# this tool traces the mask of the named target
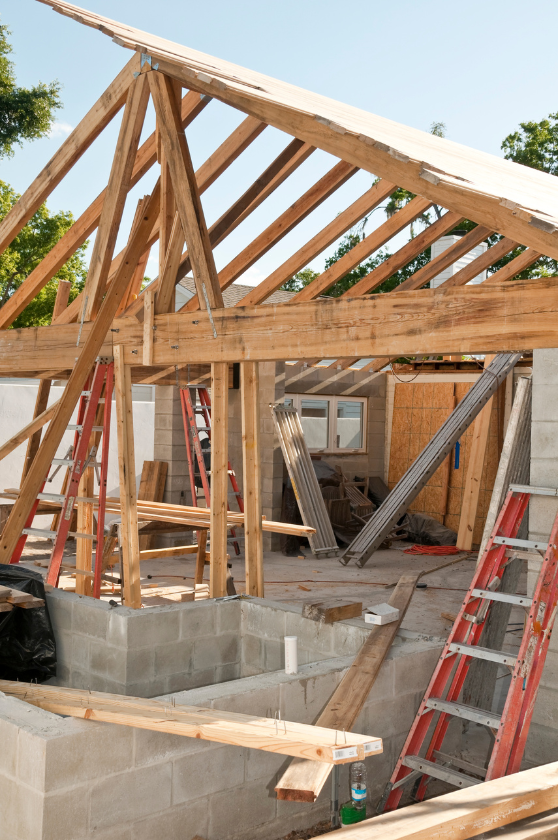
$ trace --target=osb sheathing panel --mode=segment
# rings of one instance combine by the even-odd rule
[[[474,383],[397,383],[395,389],[389,470],[389,487],[392,489],[445,421],[453,409],[454,399],[459,402]],[[442,464],[411,505],[409,510],[428,514],[457,532],[461,509],[465,475],[471,448],[472,425],[460,439],[460,457],[458,470],[454,468],[454,453],[450,474],[447,463]],[[474,534],[474,543],[480,542],[500,456],[503,427],[504,390],[503,385],[494,400]],[[446,513],[444,518],[444,486],[448,477]]]

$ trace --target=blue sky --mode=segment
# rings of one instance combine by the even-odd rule
[[[339,0],[286,0],[282,3],[214,0],[210,3],[189,3],[173,0],[89,0],[84,5],[93,11],[419,129],[428,130],[432,121],[444,121],[449,139],[501,156],[500,143],[521,121],[541,119],[557,108],[556,48],[557,12],[555,0],[473,0],[462,4],[431,0],[394,0],[390,3],[365,0],[344,3]],[[0,165],[0,177],[22,192],[132,54],[100,33],[61,16],[34,0],[3,2],[0,19],[11,28],[18,83],[25,86],[57,79],[62,83],[63,110],[57,113],[54,136],[27,144]],[[218,270],[335,163],[333,157],[317,152],[215,251]],[[81,213],[106,184],[118,128],[118,116],[48,200],[49,209]],[[270,127],[206,193],[203,200],[208,225],[220,216],[287,144],[290,138]],[[371,175],[359,173],[271,251],[240,281],[254,284],[266,276],[371,185]],[[244,116],[214,100],[187,130],[195,167],[202,163]],[[119,246],[124,243],[138,197],[150,191],[155,177],[155,167],[129,195]],[[153,248],[147,274],[157,274],[157,248]],[[144,134],[154,129],[154,117],[150,108]],[[324,254],[312,263],[317,270],[323,268]],[[368,230],[384,218],[379,210]]]

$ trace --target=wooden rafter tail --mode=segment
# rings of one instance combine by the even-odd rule
[[[48,429],[34,459],[33,468],[28,474],[12,510],[9,521],[2,533],[0,543],[0,563],[8,563],[46,475],[74,410],[85,381],[104,342],[119,304],[127,288],[139,258],[145,249],[145,243],[152,229],[159,210],[159,186],[145,201],[145,211],[134,236],[128,244],[119,270],[104,298],[95,322],[89,331]],[[49,327],[54,333],[58,327]]]
[[[176,201],[189,251],[200,304],[206,308],[223,308],[223,301],[195,175],[185,134],[181,125],[179,110],[174,99],[171,80],[156,71],[147,74],[161,134],[162,144],[173,181]]]
[[[324,176],[298,199],[220,272],[219,277],[222,290],[226,289],[239,277],[278,242],[358,171],[355,167],[340,161]],[[181,311],[195,311],[196,303],[192,300],[183,306]],[[255,206],[250,204],[249,210]]]
[[[376,251],[430,208],[431,202],[417,195],[413,200],[402,208],[366,237],[295,296],[291,302],[296,303],[305,300],[312,300],[328,290],[350,271]]]
[[[209,236],[212,248],[216,247],[239,226],[242,221],[251,213],[293,172],[310,156],[314,149],[297,140],[292,140],[286,148],[248,189],[209,229]],[[188,251],[182,255],[177,276],[177,281],[186,275],[191,269],[190,257]],[[193,298],[190,302],[192,312],[198,302],[197,298]]]
[[[269,276],[243,298],[237,305],[242,306],[257,305],[265,300],[295,274],[379,205],[396,189],[396,185],[390,182],[380,181],[370,188]],[[241,259],[241,265],[237,265],[239,257],[221,272],[228,280],[232,275],[234,280],[244,271],[247,258],[252,256],[249,246],[245,260]],[[290,216],[291,208],[263,233],[266,244],[266,236],[274,237],[274,228],[280,225],[282,230],[291,223]],[[323,194],[319,187],[320,181],[311,189],[319,192],[321,202],[332,193],[332,189]],[[273,238],[272,245],[278,240]],[[351,174],[359,170],[353,169]],[[319,202],[311,208],[319,206]],[[327,174],[332,175],[334,170]],[[334,169],[342,165],[338,164]]]
[[[105,188],[72,226],[58,241],[40,263],[29,275],[0,310],[0,329],[7,329],[31,301],[94,231],[98,225],[107,191]],[[155,132],[142,145],[138,151],[130,183],[132,188],[156,161]],[[189,124],[203,109],[209,100],[208,96],[201,98],[200,94],[189,91],[183,99],[182,108],[183,125]],[[69,323],[80,315],[82,308],[81,299],[79,295],[60,317],[59,323]],[[111,274],[118,266],[120,255],[112,261]]]
[[[133,73],[139,69],[139,56],[134,56],[121,71],[78,125],[66,139],[58,150],[0,224],[0,254],[9,245],[50,194],[108,124],[125,103],[129,88],[134,80]]]
[[[128,94],[104,202],[84,290],[85,303],[84,308],[85,320],[92,320],[96,317],[104,295],[112,261],[114,249],[127,195],[129,190],[134,163],[149,98],[149,87],[145,75],[140,75],[129,88]]]

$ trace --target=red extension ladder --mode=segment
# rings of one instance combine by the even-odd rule
[[[204,460],[204,452],[209,453],[208,449],[203,451],[199,434],[203,430],[211,442],[211,403],[207,387],[189,386],[182,386],[180,390],[183,421],[185,434],[192,502],[193,506],[198,506],[199,493],[196,484],[196,477],[200,477],[206,507],[210,507],[210,489],[209,476],[211,471],[207,469]],[[232,490],[227,494],[235,497],[240,512],[244,513],[243,499],[231,464],[228,460],[228,474]],[[231,537],[228,541],[233,543],[236,555],[240,555],[240,549],[236,538],[235,529],[231,528],[230,533]],[[191,387],[198,392],[199,405],[193,402],[191,395]],[[204,426],[198,426],[196,420],[196,414],[202,414],[204,421]],[[198,472],[195,468],[195,456]]]
[[[77,424],[68,425],[68,430],[74,430],[74,442],[66,457],[53,459],[52,464],[57,469],[44,481],[10,561],[18,564],[28,535],[41,536],[54,540],[46,580],[55,587],[58,583],[65,543],[69,535],[79,538],[92,539],[92,535],[70,532],[73,510],[78,497],[80,479],[86,468],[93,466],[98,469],[99,498],[83,500],[98,504],[95,560],[93,575],[93,596],[99,599],[101,585],[107,481],[109,450],[111,406],[114,375],[113,359],[99,357],[81,395],[78,410]],[[30,527],[41,500],[60,502],[61,510],[56,531]],[[70,469],[65,492],[60,494],[43,492],[46,483],[52,480],[60,468],[65,466]],[[91,432],[102,432],[102,447],[101,462],[96,461],[98,447],[94,446],[88,451]],[[99,403],[104,403],[103,426],[93,425]]]
[[[416,782],[415,800],[422,801],[431,777],[459,787],[465,787],[519,772],[540,680],[557,610],[558,516],[555,521],[548,544],[515,539],[532,494],[557,495],[555,490],[512,485],[510,489],[456,620],[427,689],[390,781],[379,804],[378,812],[397,809],[405,784]],[[471,776],[436,761],[443,756],[440,751],[451,717],[457,717],[484,725],[494,733],[494,744],[484,779]],[[476,658],[497,662],[508,667],[512,676],[503,711],[499,715],[458,702],[470,664]],[[527,614],[521,645],[517,654],[483,648],[478,643],[493,603],[500,601],[523,607]],[[533,597],[525,597],[496,591],[507,565],[516,556],[523,556],[523,550],[537,551],[544,557]],[[426,750],[422,750],[433,721],[435,725]],[[455,766],[471,769],[460,760]]]

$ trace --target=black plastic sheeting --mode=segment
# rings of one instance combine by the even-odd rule
[[[457,539],[457,533],[448,528],[434,519],[424,514],[418,513],[407,513],[399,522],[399,529],[397,533],[401,539],[405,539],[417,544],[428,546],[452,546],[456,545]]]
[[[45,606],[29,609],[14,607],[10,612],[0,612],[0,679],[42,682],[56,675],[56,650],[54,634],[45,602]],[[45,599],[44,583],[41,575],[17,564],[9,565],[0,564],[0,585],[31,594],[38,598]]]

